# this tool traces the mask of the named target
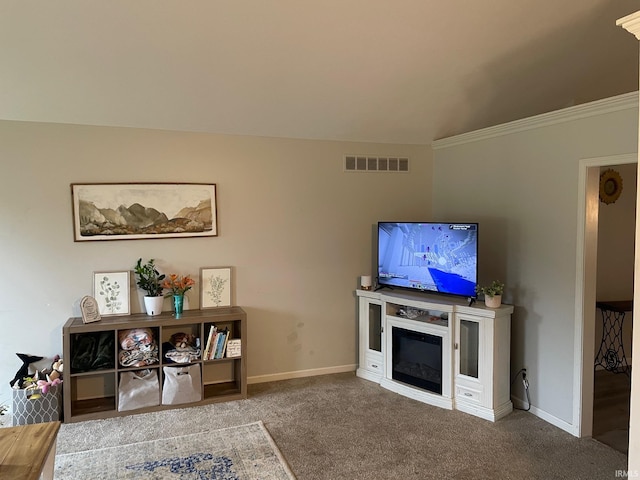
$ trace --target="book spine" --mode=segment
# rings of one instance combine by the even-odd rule
[[[216,326],[212,324],[209,331],[208,338],[205,349],[202,356],[203,360],[207,360],[210,351],[212,339],[213,335],[216,330]]]
[[[207,360],[210,360],[214,358],[215,348],[218,337],[220,334],[220,332],[216,331],[213,336],[210,349],[208,353]]]
[[[223,332],[220,332],[218,340],[216,344],[215,354],[214,358],[217,359],[221,358],[220,353],[224,340],[226,336],[226,331],[221,331]]]
[[[227,328],[226,330],[226,334],[224,344],[222,348],[222,350],[220,354],[220,358],[224,358],[226,351],[226,350],[230,335],[230,333]]]

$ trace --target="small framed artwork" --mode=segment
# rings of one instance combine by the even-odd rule
[[[231,305],[232,286],[232,271],[231,267],[202,267],[200,270],[200,308],[203,309],[223,307],[227,307]]]
[[[126,315],[130,313],[130,300],[129,295],[130,271],[109,271],[107,272],[94,272],[93,281],[93,297],[97,302],[99,314],[104,316],[113,315]]]

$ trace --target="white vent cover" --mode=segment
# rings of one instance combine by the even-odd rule
[[[383,157],[366,155],[345,155],[344,162],[344,170],[348,172],[369,172],[404,173],[409,172],[409,158],[405,157],[391,157],[387,156]]]

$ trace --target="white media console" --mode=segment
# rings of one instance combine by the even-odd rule
[[[488,420],[495,421],[511,412],[513,407],[510,397],[510,338],[512,306],[504,305],[495,309],[476,303],[471,306],[462,299],[439,297],[435,295],[387,290],[371,291],[357,290],[359,317],[359,366],[356,372],[358,376],[378,383],[385,388],[408,397],[443,408],[459,410]]]

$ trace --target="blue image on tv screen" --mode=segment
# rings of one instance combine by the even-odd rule
[[[477,279],[478,225],[474,223],[449,223],[379,222],[378,227],[378,283],[382,286],[392,286],[464,296],[474,296]]]

